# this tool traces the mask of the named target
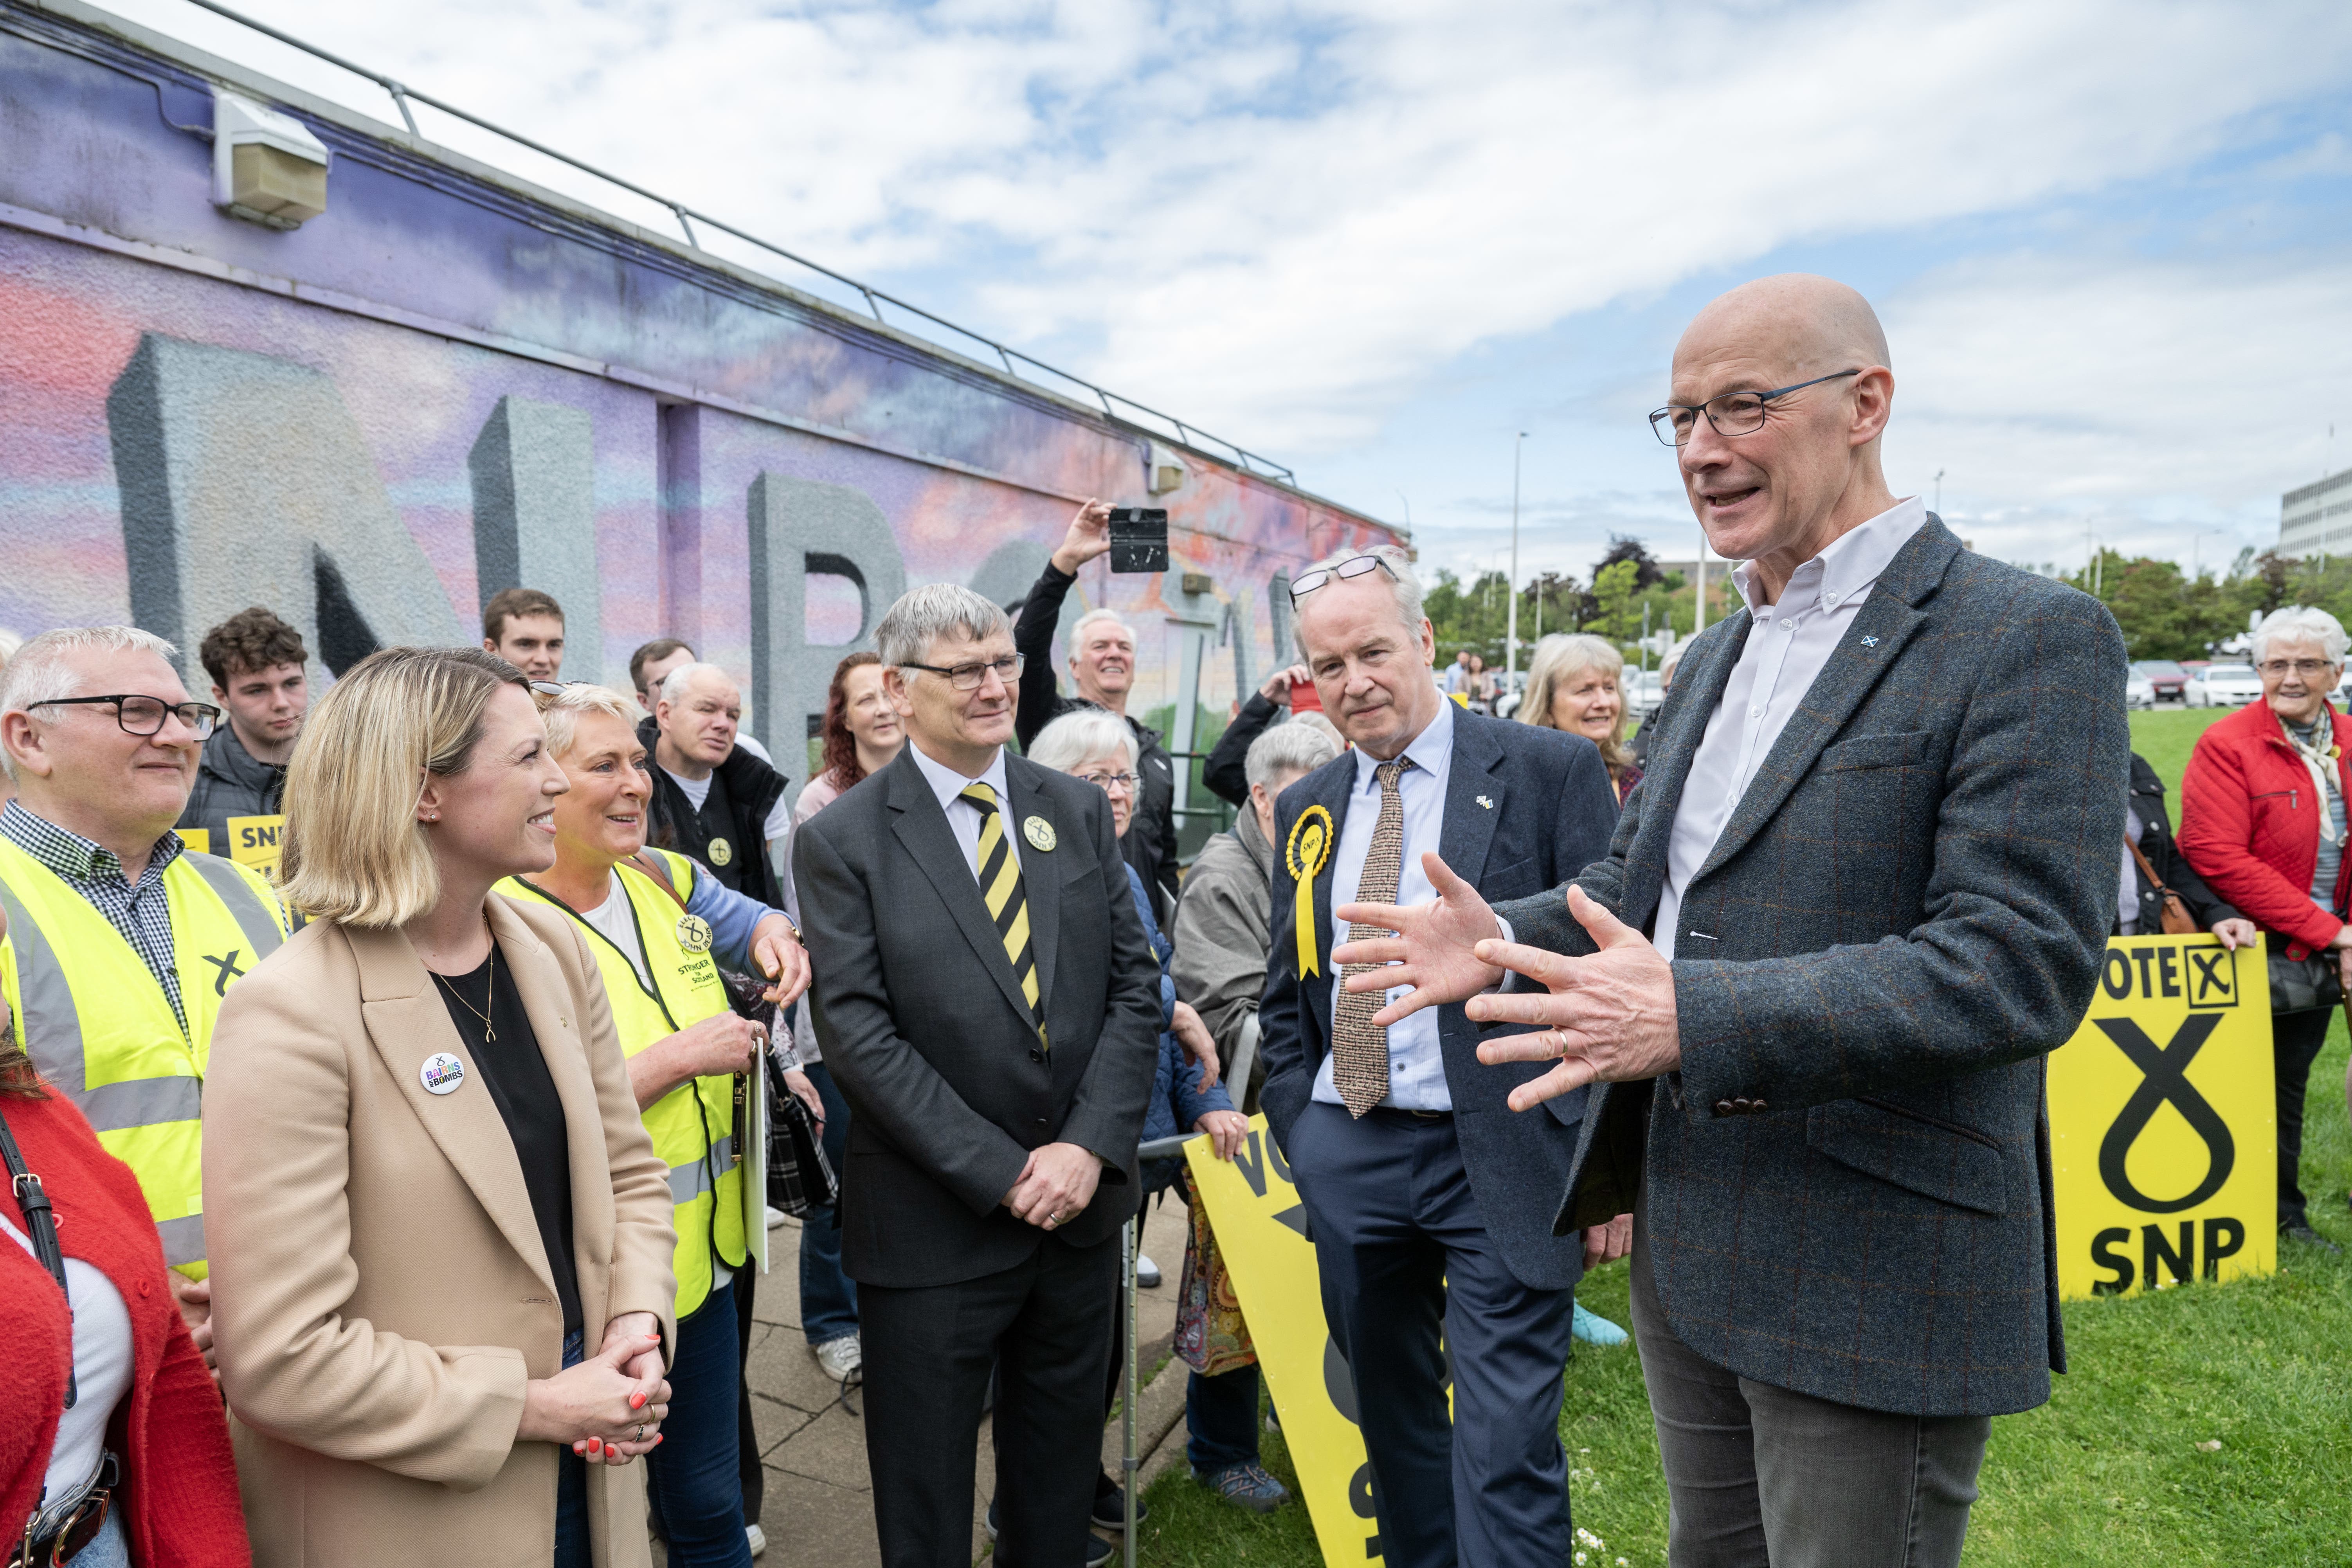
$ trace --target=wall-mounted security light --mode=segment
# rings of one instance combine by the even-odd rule
[[[1147,479],[1149,493],[1157,496],[1173,492],[1184,483],[1187,472],[1185,464],[1176,452],[1154,441],[1150,445],[1147,456]]]
[[[280,229],[292,229],[326,210],[329,150],[308,128],[291,117],[229,92],[215,91],[213,202],[232,216]]]

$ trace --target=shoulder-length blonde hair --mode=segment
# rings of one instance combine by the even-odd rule
[[[1605,670],[1619,686],[1620,706],[1610,733],[1598,746],[1613,779],[1633,764],[1623,744],[1628,710],[1622,677],[1624,662],[1622,653],[1602,637],[1589,634],[1554,634],[1540,640],[1531,661],[1527,688],[1517,715],[1537,727],[1552,728],[1551,714],[1555,691],[1592,669]]]
[[[499,685],[530,686],[520,670],[493,654],[479,649],[394,647],[372,654],[338,679],[310,711],[286,779],[281,891],[287,901],[314,920],[370,928],[397,927],[430,910],[439,896],[437,868],[415,810],[428,773],[447,776],[464,773],[481,735],[485,710]]]

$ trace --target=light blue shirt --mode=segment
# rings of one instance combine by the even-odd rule
[[[1399,777],[1403,820],[1403,852],[1396,902],[1402,905],[1427,904],[1437,897],[1422,866],[1422,856],[1440,849],[1456,705],[1442,700],[1436,716],[1403,752],[1414,764]],[[1424,1008],[1387,1029],[1391,1089],[1381,1105],[1402,1110],[1451,1110],[1451,1100],[1443,1066],[1437,1008]],[[1360,749],[1354,752],[1356,775],[1333,862],[1331,909],[1353,901],[1378,822],[1381,793],[1376,772],[1381,763]],[[1334,1081],[1334,1058],[1327,1054],[1316,1076],[1311,1098],[1328,1104],[1343,1104]],[[1326,924],[1323,952],[1328,954],[1345,937],[1345,928]],[[1335,981],[1332,991],[1334,1016],[1341,991]],[[1387,993],[1391,1002],[1406,994],[1401,986]]]
[[[979,844],[984,820],[983,809],[961,793],[972,783],[988,784],[997,802],[1008,849],[1016,869],[1022,863],[1020,836],[1011,819],[1004,752],[1001,746],[993,752],[988,768],[976,778],[969,778],[931,758],[910,740],[907,745],[918,768],[937,798],[976,881],[979,874]]]

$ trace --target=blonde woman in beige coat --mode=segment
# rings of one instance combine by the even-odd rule
[[[216,1341],[248,1523],[259,1568],[449,1563],[577,1568],[648,1563],[641,1457],[662,1439],[674,1247],[667,1177],[643,1129],[596,968],[570,918],[490,895],[497,879],[552,862],[551,800],[568,787],[519,672],[477,650],[391,649],[354,666],[315,709],[288,781],[284,892],[311,923],[234,989],[218,1022],[205,1094],[204,1171]]]

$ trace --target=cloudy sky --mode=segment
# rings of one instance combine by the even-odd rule
[[[2210,565],[2276,539],[2280,492],[2352,458],[2352,6],[2287,0],[2218,5],[2081,0],[1849,4],[1434,0],[1151,5],[1118,0],[950,0],[925,6],[794,0],[241,0],[248,13],[1032,351],[1294,467],[1305,487],[1393,521],[1409,516],[1427,558],[1468,572],[1500,563],[1509,538],[1514,434],[1525,430],[1521,567],[1585,573],[1617,532],[1686,558],[1696,536],[1671,464],[1644,426],[1680,325],[1714,292],[1774,270],[1825,271],[1861,287],[1885,317],[1898,386],[1888,475],[1898,493],[1928,492],[1978,549],[2012,560],[2079,564],[2089,540]],[[106,0],[119,13],[389,119],[381,93],[176,0]],[[652,223],[625,199],[423,111],[426,134]]]

